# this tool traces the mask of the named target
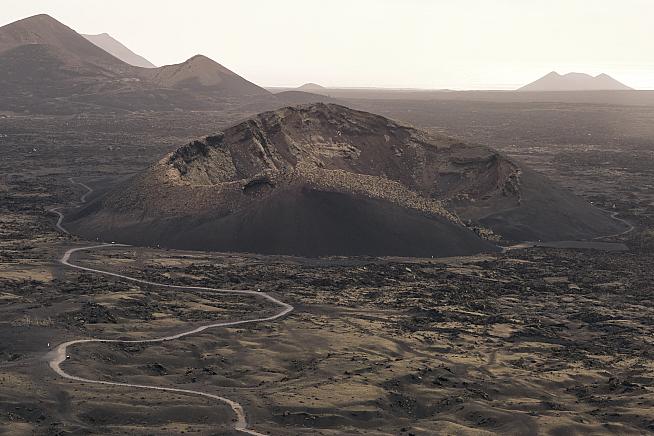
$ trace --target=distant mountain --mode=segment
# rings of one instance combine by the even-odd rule
[[[246,80],[219,64],[204,56],[196,56],[182,63],[155,68],[144,68],[131,65],[104,50],[73,30],[48,15],[38,15],[0,27],[0,110],[74,113],[80,110],[101,110],[106,107],[115,110],[136,110],[209,109],[225,104],[226,100],[245,99],[255,96],[270,96],[269,92]]]
[[[309,82],[311,83],[306,83],[302,85],[295,89],[302,91],[310,91],[308,92],[315,91],[322,91],[326,90],[326,88],[318,84]]]
[[[570,73],[561,75],[554,71],[539,79],[518,89],[518,91],[577,91],[600,90],[631,90],[633,89],[605,74],[601,74],[594,77],[584,73]]]
[[[156,66],[143,57],[135,53],[118,41],[106,33],[101,33],[103,34],[91,35],[82,34],[82,36],[97,46],[128,64],[139,67],[148,68],[156,68]]]

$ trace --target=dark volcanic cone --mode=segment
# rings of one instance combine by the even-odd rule
[[[289,254],[310,256],[346,255],[450,256],[497,250],[461,220],[486,221],[506,235],[533,236],[552,235],[559,239],[594,235],[616,226],[607,216],[533,173],[523,171],[514,163],[487,147],[466,145],[448,137],[434,136],[386,118],[336,105],[317,103],[267,112],[218,133],[179,148],[145,171],[92,203],[73,217],[69,227],[85,237],[175,248]],[[544,215],[542,208],[553,212]]]

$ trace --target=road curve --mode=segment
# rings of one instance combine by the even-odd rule
[[[626,230],[615,234],[608,235],[604,235],[600,236],[590,239],[590,241],[596,241],[601,239],[605,239],[623,236],[628,234],[634,230],[635,230],[635,226],[626,220],[618,217],[619,212],[611,212],[610,217],[614,220],[620,222],[627,226]],[[539,246],[539,243],[527,241],[509,246],[499,246],[503,253],[514,250],[520,249],[524,249],[533,248]],[[547,241],[550,243],[556,243],[557,241]],[[560,242],[566,242],[564,241],[558,241]],[[583,240],[578,242],[584,242]]]
[[[622,236],[632,232],[635,228],[636,227],[629,222],[624,219],[618,217],[619,212],[616,211],[611,213],[611,218],[617,221],[621,222],[627,226],[627,228],[625,231],[611,235],[601,236],[592,239],[595,239],[593,240],[601,239],[605,239],[609,238]]]
[[[263,292],[248,290],[238,290],[222,289],[206,287],[163,284],[102,270],[86,267],[72,263],[71,257],[74,253],[112,247],[129,246],[122,244],[101,244],[97,245],[68,249],[58,261],[65,266],[80,270],[113,277],[138,283],[176,289],[188,289],[212,291],[217,293],[247,295],[265,299],[281,308],[279,312],[274,315],[261,318],[215,323],[202,326],[173,335],[151,339],[137,340],[91,339],[81,339],[69,341],[59,345],[47,356],[49,365],[61,377],[71,380],[81,382],[170,392],[194,395],[220,401],[230,406],[236,417],[235,430],[251,435],[266,436],[249,428],[244,410],[241,404],[231,399],[199,391],[184,389],[144,385],[87,379],[66,373],[60,366],[66,359],[68,347],[79,344],[94,342],[113,343],[155,343],[169,341],[198,333],[211,328],[234,326],[252,323],[270,321],[283,317],[294,310],[293,306]],[[64,233],[69,234],[68,230],[62,224],[65,215],[61,212],[62,207],[48,209],[59,216],[55,227]],[[80,199],[81,203],[94,191],[84,183],[76,182],[70,177],[70,182],[84,187],[87,191]]]

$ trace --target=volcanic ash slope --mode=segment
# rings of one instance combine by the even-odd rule
[[[140,174],[97,199],[73,216],[69,226],[86,238],[112,240],[139,245],[155,245],[174,248],[312,256],[343,255],[451,256],[498,250],[493,243],[479,237],[475,223],[487,222],[507,237],[534,238],[547,234],[558,239],[593,235],[616,226],[609,217],[537,175],[520,169],[516,164],[487,147],[466,145],[448,137],[434,136],[380,116],[332,104],[317,103],[265,112],[216,134],[181,147]],[[549,213],[540,218],[544,208],[553,210],[559,222]],[[534,218],[535,226],[520,220]]]

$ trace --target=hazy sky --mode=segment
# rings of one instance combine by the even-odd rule
[[[39,13],[48,13],[81,33],[108,33],[157,65],[178,63],[198,53],[205,54],[248,79],[263,86],[298,85],[307,82],[315,82],[328,86],[478,89],[499,89],[514,88],[553,70],[563,73],[573,71],[595,74],[605,72],[633,87],[654,90],[654,0],[230,0],[102,0],[1,0],[0,25]]]

